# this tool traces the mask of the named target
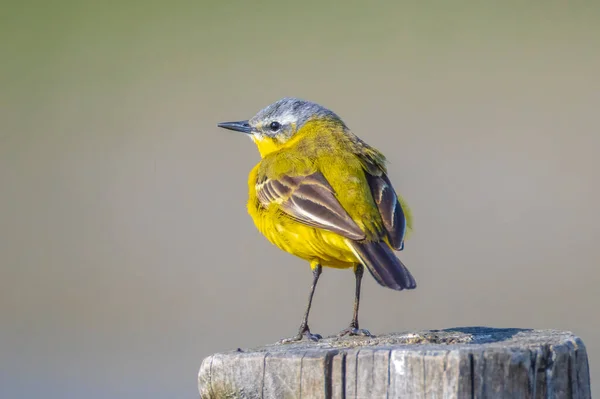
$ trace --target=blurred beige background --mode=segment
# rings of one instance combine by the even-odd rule
[[[8,0],[0,13],[0,398],[197,398],[196,375],[203,357],[215,351],[269,343],[294,333],[301,318],[311,277],[308,265],[272,247],[255,229],[245,210],[247,173],[258,160],[257,150],[245,137],[215,128],[216,122],[248,118],[264,106],[286,95],[317,101],[337,112],[360,137],[387,153],[392,181],[412,206],[417,230],[401,256],[419,282],[418,290],[400,293],[378,287],[371,277],[365,279],[361,324],[375,333],[472,325],[568,329],[581,336],[589,348],[594,393],[600,394],[599,292],[600,182],[600,2],[501,2],[336,2],[112,2],[88,1],[20,2]],[[352,313],[353,273],[326,269],[317,291],[310,325],[316,333],[332,334],[346,326]]]

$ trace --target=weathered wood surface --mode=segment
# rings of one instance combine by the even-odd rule
[[[282,345],[276,344],[259,348],[214,354],[203,360],[197,380],[201,398],[452,398],[591,398],[587,353],[583,342],[571,333],[553,330],[499,329],[471,327],[410,333],[381,335],[373,338],[361,337],[327,338],[317,343],[309,342]]]

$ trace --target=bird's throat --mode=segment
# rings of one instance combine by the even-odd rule
[[[277,151],[283,147],[284,145],[276,140],[270,137],[261,136],[257,136],[253,135],[252,139],[256,145],[260,154],[262,158],[273,152]]]

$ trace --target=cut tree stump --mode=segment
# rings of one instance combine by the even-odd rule
[[[587,352],[582,341],[571,333],[553,330],[499,329],[480,327],[468,327],[410,333],[400,333],[368,337],[326,338],[318,342],[302,342],[291,344],[274,344],[258,348],[220,353],[207,357],[202,363],[198,378],[199,389],[201,398],[437,398],[591,398]]]

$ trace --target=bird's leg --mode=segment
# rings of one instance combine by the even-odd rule
[[[368,330],[363,329],[359,329],[358,316],[360,297],[361,283],[364,272],[364,268],[362,264],[357,264],[354,269],[356,285],[355,292],[355,296],[353,316],[352,320],[348,328],[340,332],[339,336],[351,335],[352,336],[372,336]]]
[[[311,334],[308,324],[308,318],[311,307],[313,297],[317,283],[322,271],[322,267],[320,264],[316,264],[316,265],[313,269],[313,280],[308,300],[307,308],[306,309],[297,335],[293,337],[279,341],[282,343],[288,343],[302,340],[305,336],[308,340],[315,341],[321,340],[322,336],[318,334]]]

